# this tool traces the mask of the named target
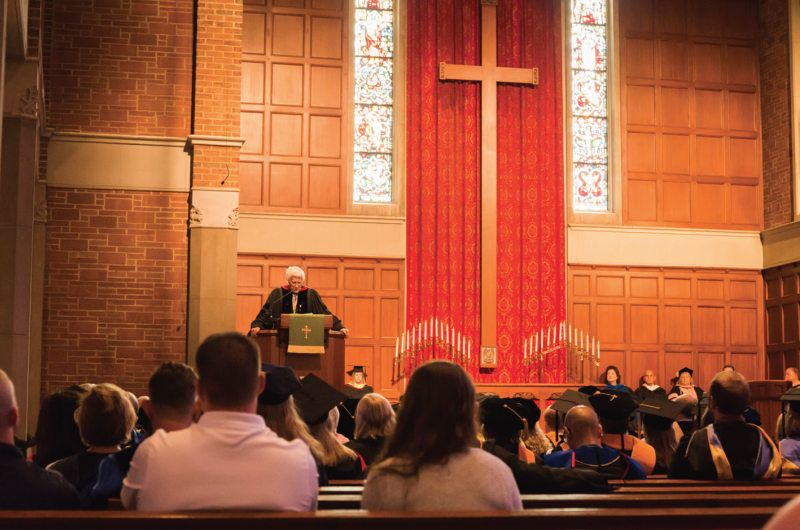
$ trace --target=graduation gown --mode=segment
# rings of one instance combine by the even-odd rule
[[[638,462],[648,475],[653,474],[657,456],[654,448],[642,440],[630,435],[609,434],[605,434],[600,439],[603,446],[615,449],[625,454]]]
[[[274,329],[276,323],[280,321],[281,314],[316,314],[331,315],[333,319],[332,330],[338,331],[344,328],[343,323],[333,314],[328,309],[317,292],[313,289],[304,286],[299,292],[296,309],[294,312],[290,287],[286,285],[273,290],[255,320],[251,322],[251,328],[257,327],[263,330]]]
[[[345,393],[348,399],[359,399],[363,398],[367,394],[375,392],[372,387],[368,385],[365,385],[361,388],[356,387],[351,385],[350,383],[345,383]]]
[[[623,453],[612,448],[595,445],[585,445],[576,449],[545,455],[544,460],[545,466],[570,469],[577,468],[587,468],[592,469],[610,478],[626,480],[646,480],[646,473],[639,463]]]
[[[490,440],[482,444],[482,449],[501,459],[511,470],[521,494],[569,494],[592,493],[609,493],[613,488],[608,483],[606,478],[597,472],[590,470],[577,470],[555,469],[540,465],[523,462],[519,460],[518,455],[496,444],[496,440]]]
[[[694,432],[691,436],[685,435],[674,454],[668,478],[698,480],[767,480],[776,478],[780,475],[782,464],[780,452],[761,428],[741,421],[714,424]]]
[[[678,396],[683,395],[680,385],[674,385],[667,395],[678,394]],[[702,398],[704,391],[701,387],[693,386],[694,390],[697,396],[699,402]]]
[[[785,439],[780,441],[780,448],[782,456],[782,469],[784,474],[789,474],[796,475],[800,474],[800,440],[796,439]]]
[[[667,394],[665,388],[659,387],[652,391],[648,389],[643,385],[634,391],[634,397],[641,403],[645,401],[645,399],[667,399]]]

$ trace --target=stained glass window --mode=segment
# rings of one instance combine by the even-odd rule
[[[355,0],[355,107],[354,170],[354,202],[392,202],[393,144],[393,61],[394,35],[393,0]]]
[[[572,0],[571,29],[571,63],[572,83],[571,87],[572,133],[572,191],[574,211],[607,211],[609,207],[608,180],[608,112],[606,0]]]

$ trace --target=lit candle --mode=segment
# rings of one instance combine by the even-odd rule
[[[583,349],[583,332],[581,332],[580,335],[580,349]]]
[[[427,342],[427,323],[428,325],[427,321],[425,321],[424,326],[424,341]]]
[[[398,358],[399,356],[399,340],[400,342],[399,336],[396,340],[396,353],[395,357]]]
[[[548,325],[547,342],[547,344],[548,348],[551,344],[550,338],[551,340],[550,333],[551,331]]]
[[[413,329],[412,327],[411,344],[410,346],[413,348],[414,344],[416,343],[415,336],[416,336],[414,327]]]

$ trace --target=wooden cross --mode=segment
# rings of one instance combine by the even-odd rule
[[[481,209],[481,347],[496,347],[497,341],[497,83],[506,83],[538,85],[538,68],[529,69],[497,67],[497,33],[496,14],[497,0],[481,0],[482,51],[481,66],[439,64],[439,80],[470,81],[481,81]]]
[[[306,332],[305,333],[305,339],[309,338],[308,337],[308,333],[312,331],[307,325],[300,331]]]

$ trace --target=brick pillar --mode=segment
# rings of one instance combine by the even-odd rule
[[[238,236],[239,149],[243,143],[240,133],[242,2],[226,0],[197,0],[197,24],[193,129],[189,140],[192,150],[192,190],[190,198],[190,234],[188,336],[187,345],[189,361],[193,363],[197,347],[209,334],[234,330],[236,315],[236,267]]]

